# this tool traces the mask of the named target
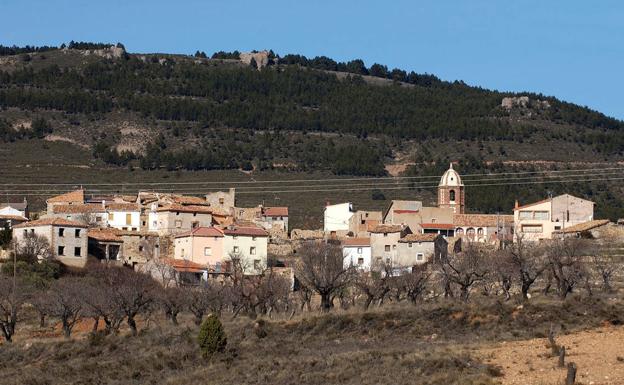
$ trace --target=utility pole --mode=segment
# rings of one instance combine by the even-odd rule
[[[17,256],[17,240],[13,238],[13,292],[15,295],[16,291],[16,280],[17,270],[16,266]]]

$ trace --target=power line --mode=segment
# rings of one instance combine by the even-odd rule
[[[90,186],[148,186],[171,185],[200,185],[207,184],[228,185],[251,184],[274,184],[324,182],[368,181],[381,180],[406,180],[429,179],[438,179],[442,176],[394,176],[390,177],[332,178],[313,179],[271,180],[235,181],[208,181],[186,182],[128,182],[106,183],[73,182],[69,183],[15,183],[11,186],[73,186],[77,185]],[[585,172],[589,172],[615,170],[624,171],[624,167],[609,167],[605,168],[593,168],[562,170],[551,170],[533,171],[515,172],[493,173],[483,174],[485,173],[466,174],[461,176],[462,178],[474,176],[492,176],[515,175],[528,175],[558,173]],[[24,176],[22,173],[15,176]]]
[[[389,190],[410,190],[419,189],[438,188],[437,184],[431,185],[416,185],[392,187],[375,187],[353,188],[346,187],[334,189],[330,188],[324,189],[288,190],[269,190],[247,191],[238,191],[237,194],[271,194],[294,193],[298,193],[302,194],[314,192],[333,192],[356,191]],[[481,183],[464,185],[467,187],[478,187],[499,186],[522,185],[544,184],[553,183],[565,183],[582,182],[601,181],[606,182],[613,181],[624,180],[624,177],[612,178],[605,178],[576,179],[568,180],[553,180],[531,181],[515,182],[493,183]],[[15,193],[8,189],[6,195],[13,196],[50,196],[50,193]],[[188,194],[205,194],[207,191],[184,191]],[[113,190],[111,193],[115,193]]]
[[[522,181],[529,182],[539,178],[544,179],[544,182],[556,182],[562,178],[595,177],[599,176],[604,177],[608,177],[620,175],[622,171],[608,171],[590,174],[578,174],[534,176],[527,176],[512,178],[490,178],[472,179],[467,182],[493,182],[496,181],[515,182]],[[433,182],[415,182],[388,181],[371,184],[369,183],[360,184],[354,183],[340,186],[342,188],[367,187],[380,188],[388,186],[398,187],[401,186],[406,186],[414,188],[438,186]],[[65,189],[52,188],[48,189],[5,189],[5,191],[10,191],[13,193],[34,193],[38,192],[59,193],[69,192]],[[239,193],[248,192],[251,190],[261,190],[260,193],[277,186],[245,186],[240,188]],[[298,185],[290,186],[283,186],[289,189],[306,189],[304,190],[292,190],[295,191],[307,191],[307,189],[317,187],[339,187],[330,185]],[[168,193],[189,193],[188,189],[180,188],[160,188],[157,192]],[[88,189],[92,193],[104,194],[109,193],[118,193],[119,189]],[[139,190],[133,189],[127,189],[126,185],[118,185],[124,192],[128,193]],[[207,193],[207,190],[200,193]],[[479,183],[480,186],[485,184]]]

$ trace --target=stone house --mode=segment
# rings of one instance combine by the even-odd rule
[[[440,234],[409,234],[399,240],[397,248],[397,256],[392,265],[398,268],[406,268],[430,262],[438,262],[447,258],[448,252],[448,244],[446,239]]]
[[[397,225],[383,224],[372,228],[370,232],[370,237],[372,260],[373,265],[391,264],[397,257],[397,248],[399,240],[407,235],[412,233],[409,227],[404,225]]]
[[[52,197],[46,200],[48,214],[53,212],[53,207],[57,205],[83,205],[85,202],[84,189],[79,189],[74,191]]]
[[[67,266],[76,267],[84,267],[87,262],[88,241],[87,232],[87,226],[82,223],[61,218],[44,218],[37,220],[23,223],[13,227],[13,238],[19,243],[23,242],[26,237],[32,234],[36,235],[40,235],[48,239],[52,256]]]
[[[185,232],[198,227],[210,227],[212,224],[212,211],[209,206],[170,204],[158,208],[155,203],[149,213],[148,226],[148,230],[156,232],[162,235],[169,234],[177,234]]]
[[[207,194],[206,193],[205,199],[209,206],[220,211],[229,215],[233,215],[232,211],[236,206],[236,202],[235,189],[231,187],[227,192],[219,191]]]
[[[353,235],[354,237],[358,237],[362,238],[369,237],[369,230],[373,228],[382,223],[382,211],[373,211],[357,210],[354,214],[349,221],[349,230]]]
[[[100,260],[115,261],[120,264],[129,265],[135,267],[142,265],[153,259],[160,258],[160,238],[157,233],[144,231],[128,231],[111,228],[100,229],[98,228],[93,228],[88,230],[88,254]]]
[[[234,258],[239,258],[245,275],[259,275],[268,267],[267,254],[269,233],[263,229],[252,225],[238,225],[234,224],[223,229],[224,238],[223,239],[223,246],[224,260],[228,261]]]

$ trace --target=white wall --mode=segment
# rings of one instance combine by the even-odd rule
[[[256,236],[257,237],[239,235],[235,236],[229,235],[225,235],[223,241],[223,249],[224,259],[229,260],[230,253],[235,253],[235,250],[238,250],[238,254],[241,257],[243,265],[245,269],[245,273],[250,275],[259,274],[267,267],[267,253],[268,237],[264,237]],[[254,269],[254,261],[258,259],[258,269]],[[251,247],[255,247],[255,254],[251,256]]]
[[[134,230],[138,231],[140,228],[140,211],[109,211],[107,217],[107,226],[119,229]],[[126,217],[129,213],[130,217],[130,224],[127,223]]]
[[[348,231],[349,229],[349,222],[351,218],[354,214],[352,204],[350,203],[341,203],[343,204],[330,205],[325,207],[324,214],[324,231],[328,232],[331,231],[339,231],[343,230]]]
[[[343,246],[344,263],[344,267],[347,268],[351,266],[354,266],[361,270],[366,271],[371,271],[371,256],[372,254],[370,246]],[[363,263],[360,265],[358,262],[359,258],[363,258]]]

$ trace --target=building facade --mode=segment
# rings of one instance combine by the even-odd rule
[[[353,204],[350,202],[332,205],[327,205],[324,210],[324,231],[326,232],[349,231],[349,223],[354,213]]]
[[[568,194],[564,194],[552,198],[526,205],[520,206],[516,204],[514,211],[514,224],[516,237],[522,237],[527,240],[532,240],[551,239],[554,231],[562,231],[568,228],[594,219],[594,202],[580,198]]]
[[[465,210],[465,187],[459,174],[453,168],[452,162],[449,168],[443,175],[438,186],[438,207],[443,208],[448,208],[452,209],[453,214],[463,214]]]
[[[342,246],[344,258],[344,268],[354,267],[362,271],[370,271],[372,267],[372,255],[371,242],[370,238],[347,238],[342,241]]]
[[[87,228],[85,224],[60,218],[45,218],[37,220],[23,223],[13,227],[13,237],[18,244],[23,244],[27,237],[35,235],[44,237],[48,240],[52,256],[67,266],[76,267],[84,267],[87,262],[88,243]]]

